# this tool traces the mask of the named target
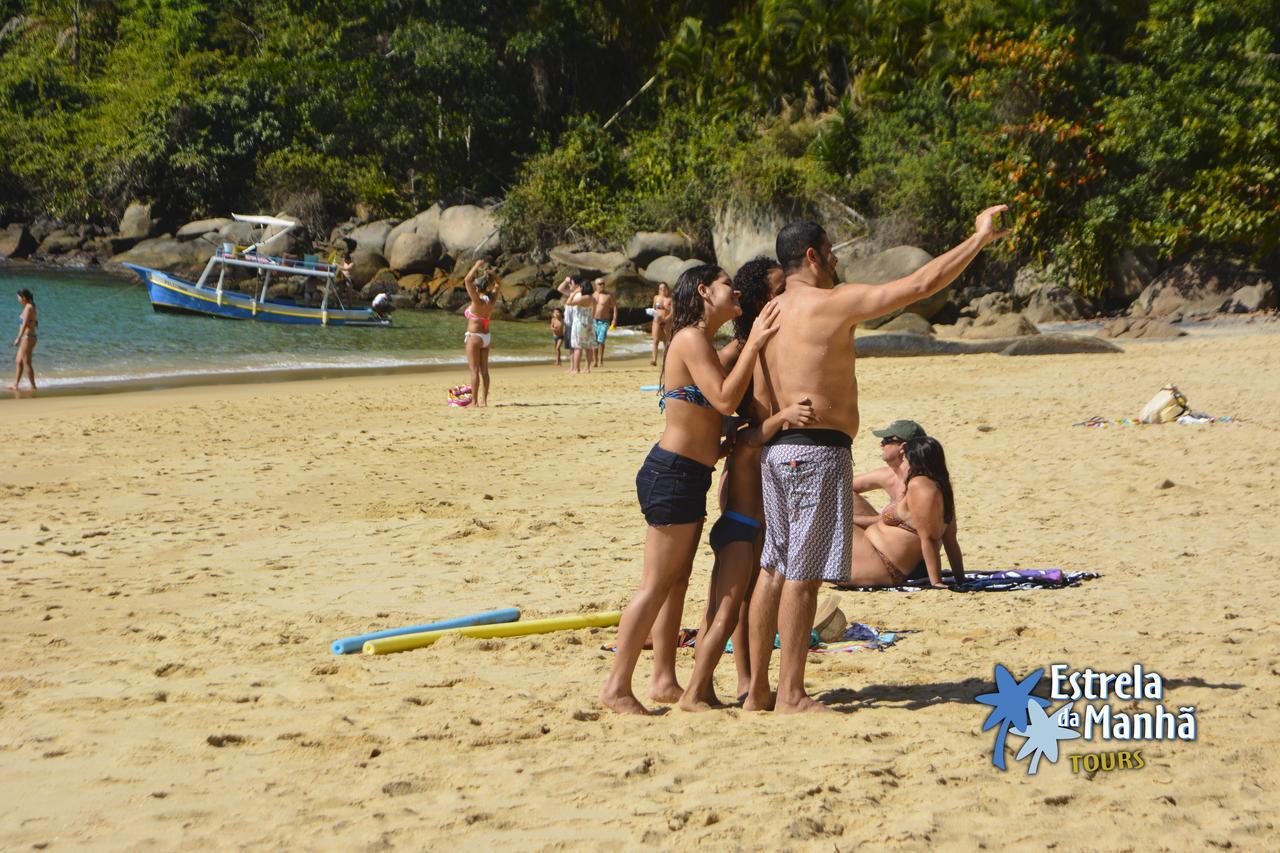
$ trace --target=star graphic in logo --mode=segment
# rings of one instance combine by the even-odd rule
[[[1028,707],[1033,704],[1043,708],[1050,704],[1047,700],[1030,695],[1043,674],[1044,668],[1038,669],[1021,682],[1017,681],[1003,665],[997,664],[994,670],[997,692],[977,696],[975,701],[994,707],[983,725],[983,732],[1000,725],[994,744],[992,762],[995,767],[1002,770],[1006,769],[1004,749],[1007,733],[1011,726],[1015,731],[1029,726]]]
[[[1028,701],[1026,710],[1029,721],[1028,725],[1022,729],[1015,728],[1013,734],[1027,738],[1015,758],[1019,761],[1030,753],[1032,757],[1028,769],[1028,775],[1036,775],[1039,761],[1042,756],[1047,757],[1050,762],[1056,762],[1059,754],[1058,741],[1073,739],[1081,737],[1079,732],[1068,727],[1058,725],[1055,719],[1065,708],[1069,710],[1073,703],[1066,703],[1058,709],[1048,713],[1034,701]]]

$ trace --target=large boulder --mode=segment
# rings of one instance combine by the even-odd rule
[[[208,242],[179,240],[169,235],[141,241],[128,251],[112,258],[110,263],[114,265],[129,263],[189,277],[198,276],[212,255],[215,247]]]
[[[0,233],[0,258],[22,259],[28,257],[39,245],[25,224],[13,224]]]
[[[664,256],[653,261],[642,273],[643,277],[653,284],[666,283],[673,288],[680,274],[691,267],[707,263],[699,259],[684,259],[674,256]]]
[[[396,241],[404,234],[414,234],[439,245],[439,232],[441,208],[438,202],[426,210],[402,222],[393,228],[387,236],[384,245],[384,252],[389,258],[394,254]]]
[[[389,266],[388,260],[380,254],[370,251],[358,249],[350,255],[351,268],[348,274],[353,287],[358,290],[362,289],[383,269]]]
[[[1118,308],[1131,304],[1152,281],[1153,276],[1147,264],[1132,250],[1124,250],[1108,270],[1111,287],[1107,295],[1107,305]]]
[[[1020,313],[984,315],[975,320],[961,318],[951,330],[937,329],[939,334],[949,331],[953,335],[970,340],[986,340],[1018,337],[1039,334],[1038,329]]]
[[[222,240],[243,246],[252,244],[256,230],[252,223],[237,221],[233,220],[219,231],[219,236]]]
[[[898,316],[878,327],[883,332],[897,332],[921,335],[934,335],[934,330],[929,321],[916,314],[907,312]]]
[[[1220,310],[1229,313],[1252,313],[1276,307],[1276,294],[1274,286],[1266,281],[1240,288],[1234,292],[1224,304]]]
[[[627,258],[639,268],[647,267],[652,261],[664,256],[674,256],[686,260],[693,256],[693,242],[686,234],[671,232],[638,232],[627,241],[624,251]]]
[[[280,256],[287,254],[298,256],[304,253],[308,247],[308,241],[304,230],[296,224],[300,221],[295,217],[285,212],[275,213],[275,218],[288,222],[295,223],[294,227],[272,225],[264,228],[258,243],[263,247],[263,251],[271,255]],[[284,232],[283,238],[276,236]]]
[[[85,243],[84,238],[76,234],[60,229],[52,232],[42,241],[35,253],[38,256],[49,257],[63,254],[77,250]]]
[[[1184,316],[1196,313],[1206,313],[1221,310],[1235,292],[1241,288],[1268,282],[1262,273],[1249,267],[1244,261],[1228,258],[1215,258],[1199,254],[1160,273],[1131,304],[1129,312],[1134,317],[1159,317],[1179,314]]]
[[[1058,284],[1049,284],[1038,288],[1029,295],[1022,312],[1031,322],[1040,323],[1069,321],[1083,319],[1089,312],[1088,304],[1076,291]]]
[[[355,251],[361,251],[370,252],[385,256],[387,239],[396,224],[390,220],[380,220],[355,228],[347,235],[347,239],[355,243]]]
[[[1119,317],[1109,322],[1096,333],[1096,337],[1104,339],[1145,339],[1150,340],[1175,338],[1187,334],[1163,318],[1145,318]]]
[[[388,257],[391,267],[402,273],[429,273],[433,271],[441,255],[441,246],[439,241],[427,235],[421,235],[415,232],[409,232],[398,235]]]
[[[1011,356],[1110,353],[1123,352],[1121,348],[1109,342],[1096,337],[1059,333],[1041,334],[1019,338],[1000,351],[1000,355]]]
[[[779,231],[790,221],[778,210],[752,210],[732,204],[720,206],[715,215],[712,230],[713,246],[717,264],[733,276],[744,263],[761,256],[773,258],[776,252],[776,239]]]
[[[435,307],[450,312],[456,312],[471,301],[465,288],[456,286],[442,286],[434,301]]]
[[[554,289],[540,285],[531,289],[523,296],[511,302],[511,312],[513,316],[521,318],[540,317],[542,311],[548,303],[559,299],[561,295]]]
[[[912,246],[898,246],[876,254],[859,258],[851,258],[838,261],[837,271],[842,283],[881,284],[904,278],[932,260],[932,256],[923,250]],[[946,304],[949,298],[949,289],[945,290],[900,309],[892,311],[865,323],[868,328],[875,328],[882,325],[905,311],[930,319]]]
[[[224,218],[211,218],[189,222],[179,228],[175,235],[178,240],[190,240],[213,234],[220,234],[222,230],[233,224],[235,220]]]
[[[567,247],[559,246],[550,250],[549,255],[552,262],[565,269],[571,274],[577,274],[592,278],[607,275],[628,264],[627,256],[617,252],[598,253],[573,251]]]
[[[991,353],[998,353],[1011,356],[1052,354],[1121,352],[1120,348],[1111,343],[1093,338],[1067,334],[1040,335],[1020,338],[998,338],[986,340],[965,341],[899,333],[877,333],[858,337],[856,345],[858,357],[897,357]]]
[[[488,257],[497,253],[501,247],[498,222],[492,211],[473,205],[462,205],[446,208],[441,212],[439,223],[439,238],[447,253],[458,259],[462,264],[467,258]]]
[[[621,270],[605,278],[604,284],[607,291],[613,295],[618,308],[618,325],[633,325],[648,322],[650,318],[644,311],[652,306],[656,288],[654,284],[642,276],[628,270]]]
[[[121,218],[118,232],[121,237],[140,239],[145,239],[152,236],[156,224],[151,216],[151,205],[135,202],[127,207]]]

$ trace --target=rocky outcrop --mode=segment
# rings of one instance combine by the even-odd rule
[[[190,240],[213,234],[221,236],[221,232],[226,228],[234,224],[235,220],[224,218],[212,218],[189,222],[178,229],[174,237],[180,240]]]
[[[937,334],[948,337],[958,337],[970,340],[1001,339],[1040,334],[1038,329],[1020,313],[984,314],[977,319],[963,317],[952,326],[935,326]]]
[[[898,246],[873,255],[839,260],[837,270],[840,280],[846,283],[881,284],[904,278],[932,260],[932,256],[923,250],[912,246]],[[868,328],[878,328],[906,311],[927,319],[932,318],[949,300],[949,288],[910,305],[893,311],[864,323]]]
[[[353,229],[346,235],[346,239],[354,244],[353,253],[361,251],[385,256],[387,239],[396,224],[391,220],[379,220]]]
[[[1186,334],[1183,330],[1179,329],[1166,320],[1158,318],[1144,318],[1120,317],[1111,321],[1096,333],[1097,338],[1108,339],[1167,339],[1179,337]]]
[[[856,348],[858,357],[900,357],[989,353],[998,353],[1011,356],[1074,353],[1109,353],[1122,351],[1118,346],[1099,339],[1067,334],[1040,335],[1036,337],[966,341],[900,333],[876,333],[857,337]]]
[[[571,274],[593,278],[609,274],[628,265],[627,256],[617,252],[599,253],[595,252],[573,251],[570,247],[558,246],[550,250],[549,254],[551,261]]]
[[[25,224],[13,224],[0,233],[0,257],[14,259],[24,259],[33,253],[39,244]]]
[[[1255,284],[1240,288],[1234,292],[1224,304],[1221,309],[1224,313],[1251,313],[1277,307],[1275,287],[1269,282],[1264,281]]]
[[[429,235],[407,232],[397,236],[388,257],[391,267],[403,274],[414,273],[431,273],[435,268],[440,258],[442,247],[438,240]]]
[[[413,234],[439,246],[437,256],[443,252],[443,247],[440,243],[439,237],[440,219],[442,209],[439,204],[435,204],[426,210],[403,222],[393,228],[386,238],[384,246],[384,252],[389,258],[395,253],[395,245],[400,236],[407,234]]]
[[[629,239],[624,250],[626,257],[638,268],[643,268],[662,256],[672,256],[683,259],[689,259],[694,255],[692,240],[685,234],[673,232],[638,232]]]
[[[1057,333],[1052,334],[1042,334],[1016,339],[1000,351],[1000,355],[1011,356],[1110,353],[1123,352],[1120,347],[1096,337]]]
[[[885,332],[896,332],[920,335],[934,335],[934,329],[928,320],[914,313],[903,313],[878,328]]]
[[[154,234],[156,224],[151,216],[151,205],[135,202],[127,207],[120,220],[118,232],[121,237],[143,240],[150,237]]]
[[[439,238],[446,252],[461,262],[471,258],[493,256],[501,249],[501,240],[497,220],[492,211],[473,205],[461,205],[445,209],[440,215]]]
[[[1129,314],[1136,317],[1160,317],[1175,316],[1184,317],[1192,314],[1217,312],[1227,306],[1239,289],[1261,284],[1271,285],[1262,273],[1250,268],[1248,264],[1237,259],[1212,258],[1204,255],[1196,255],[1185,262],[1174,266],[1160,273],[1131,304]]]
[[[1088,304],[1076,291],[1059,284],[1049,284],[1036,289],[1023,304],[1022,313],[1031,321],[1037,323],[1063,322],[1082,319],[1091,313]]]
[[[790,221],[776,210],[750,210],[730,203],[719,208],[714,217],[712,229],[713,246],[717,264],[733,276],[744,263],[758,257],[775,257],[777,233]]]
[[[665,256],[655,260],[643,271],[642,276],[654,285],[664,282],[673,287],[680,274],[691,267],[707,263],[699,259],[684,259],[674,256]]]
[[[1152,281],[1153,276],[1148,265],[1132,250],[1124,250],[1108,271],[1111,287],[1107,297],[1108,306],[1117,308],[1130,305]]]
[[[209,242],[197,240],[180,240],[168,235],[142,241],[126,252],[111,258],[111,266],[128,263],[172,273],[189,278],[199,275],[216,248]]]
[[[351,267],[348,273],[352,286],[358,289],[363,289],[380,271],[389,266],[388,260],[380,254],[370,251],[357,249],[350,256]]]

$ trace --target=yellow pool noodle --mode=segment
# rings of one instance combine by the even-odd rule
[[[620,623],[621,611],[613,611],[590,614],[563,616],[551,618],[500,624],[471,626],[459,628],[424,632],[368,641],[363,644],[362,651],[364,655],[378,655],[405,651],[428,646],[445,636],[458,635],[474,638],[497,638],[521,636],[573,629],[616,626]]]

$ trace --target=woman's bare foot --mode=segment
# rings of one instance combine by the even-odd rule
[[[806,695],[798,701],[793,703],[785,703],[778,701],[774,709],[776,713],[782,714],[805,713],[834,713],[833,709]]]
[[[663,704],[675,704],[680,701],[684,693],[684,689],[677,683],[671,682],[672,683],[651,684],[649,695],[651,700]]]
[[[753,695],[752,691],[747,691],[743,700],[743,709],[749,711],[770,711],[774,710],[776,699],[776,694],[771,691],[767,693],[760,693]]]
[[[677,704],[681,710],[692,712],[702,712],[725,707],[724,703],[719,700],[713,689],[708,689],[700,695],[695,695],[692,685],[684,693]]]
[[[598,700],[607,708],[616,713],[634,715],[647,715],[651,713],[636,698],[632,693],[628,692],[624,694],[614,694],[602,691]]]

